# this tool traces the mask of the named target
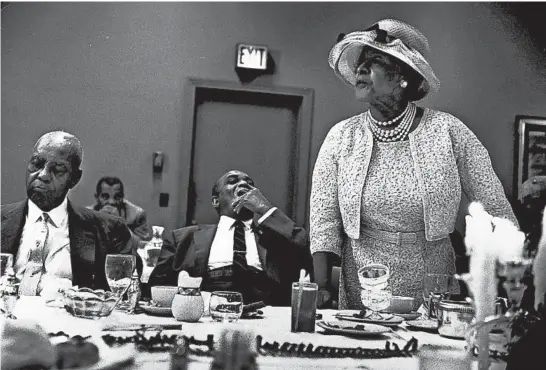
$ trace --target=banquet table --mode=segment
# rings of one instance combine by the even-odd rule
[[[120,311],[114,311],[110,316],[95,320],[74,317],[62,308],[46,306],[45,301],[40,297],[32,297],[22,296],[15,307],[14,314],[18,319],[31,319],[39,322],[46,332],[55,333],[62,331],[71,336],[75,335],[90,336],[99,339],[111,329],[143,324],[148,325],[164,325],[181,324],[181,330],[165,330],[166,335],[178,334],[206,341],[207,335],[212,334],[216,340],[226,325],[239,326],[262,336],[264,341],[270,342],[311,343],[315,346],[327,346],[357,348],[384,348],[387,340],[398,344],[402,348],[413,336],[417,339],[420,347],[426,344],[447,346],[464,351],[465,341],[445,338],[433,333],[406,330],[405,323],[395,329],[396,334],[388,333],[381,337],[359,338],[340,335],[325,334],[323,329],[317,326],[315,333],[291,333],[290,328],[290,307],[266,307],[262,309],[264,314],[262,319],[242,319],[234,324],[226,324],[215,322],[209,317],[203,317],[196,323],[177,322],[173,317],[152,316],[145,314],[130,315]],[[258,361],[260,368],[275,369],[298,369],[321,368],[352,369],[419,369],[419,356],[415,355],[410,357],[375,359],[366,359],[334,358],[329,359],[291,358],[266,356],[259,356]],[[170,356],[168,352],[155,353],[134,351],[134,362],[122,369],[169,369]],[[203,356],[190,357],[189,369],[209,369],[211,359]],[[322,320],[335,320],[334,315],[337,310],[318,310],[323,316]],[[505,362],[494,360],[492,369],[501,370],[505,369]],[[128,331],[115,331],[116,335],[133,335]]]

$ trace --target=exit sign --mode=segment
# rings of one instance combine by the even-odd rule
[[[236,67],[241,68],[251,69],[266,70],[267,66],[267,59],[268,51],[267,47],[263,46],[243,44],[238,44],[237,47],[236,63]]]

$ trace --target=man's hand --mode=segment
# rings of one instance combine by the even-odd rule
[[[109,205],[104,205],[100,210],[100,212],[106,213],[112,215],[119,217],[120,217],[120,213],[118,209],[116,207]]]
[[[274,207],[272,205],[265,197],[258,188],[251,188],[251,190],[234,200],[232,204],[235,212],[239,213],[242,208],[245,208],[249,210],[254,213],[265,214],[270,208]]]
[[[324,308],[332,308],[332,295],[328,289],[324,288],[319,288],[318,292],[317,303],[317,308],[321,309]]]

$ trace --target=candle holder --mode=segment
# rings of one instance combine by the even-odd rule
[[[488,370],[491,363],[490,350],[506,356],[511,346],[519,340],[522,335],[520,330],[514,330],[519,318],[526,314],[520,308],[523,295],[527,287],[524,281],[525,274],[533,262],[529,259],[519,259],[514,261],[497,262],[496,281],[501,283],[507,294],[506,304],[502,298],[497,300],[496,313],[481,320],[474,318],[465,336],[468,350],[472,353],[478,353],[478,370]],[[472,296],[480,292],[472,292],[472,277],[469,273],[456,276],[467,285]],[[474,304],[473,299],[467,299]]]

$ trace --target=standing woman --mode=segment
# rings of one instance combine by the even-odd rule
[[[320,149],[313,173],[310,212],[310,233],[316,281],[319,285],[319,306],[324,307],[331,301],[330,278],[334,254],[340,256],[342,260],[339,299],[339,309],[362,308],[357,270],[368,263],[385,263],[391,270],[390,286],[393,295],[414,296],[418,305],[422,302],[422,283],[426,273],[455,274],[455,259],[449,236],[453,232],[463,190],[471,201],[480,201],[490,214],[516,221],[501,184],[492,167],[488,152],[474,134],[458,119],[451,114],[419,107],[414,102],[439,89],[439,82],[424,56],[428,49],[428,42],[425,36],[411,25],[395,20],[387,19],[378,22],[365,31],[351,33],[342,38],[329,53],[329,64],[339,78],[353,88],[357,99],[370,105],[367,111],[337,123],[329,132]]]

